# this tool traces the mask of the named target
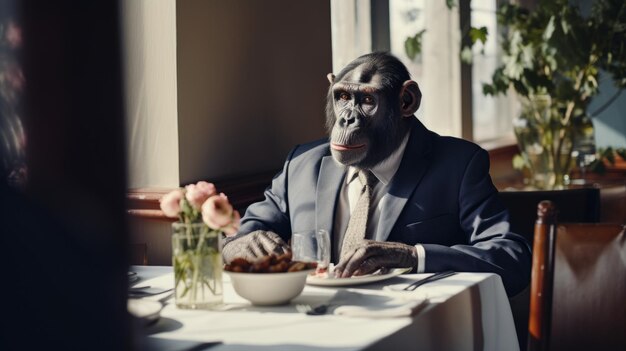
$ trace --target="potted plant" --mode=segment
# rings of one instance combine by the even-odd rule
[[[519,168],[526,167],[531,173],[531,186],[547,189],[561,188],[567,184],[569,173],[573,165],[572,151],[596,153],[588,143],[593,137],[592,114],[588,114],[589,103],[598,92],[598,81],[601,70],[612,77],[619,91],[626,86],[626,4],[621,0],[608,0],[594,1],[586,13],[568,0],[540,1],[531,9],[514,4],[503,4],[497,12],[498,22],[507,28],[502,43],[502,63],[493,73],[491,83],[483,84],[483,92],[488,95],[505,94],[512,88],[522,100],[522,114],[514,121],[514,129],[521,152],[513,162]]]
[[[622,0],[607,0],[587,1],[588,9],[582,10],[578,5],[566,0],[525,1],[534,4],[531,9],[517,4],[503,3],[497,11],[498,24],[505,28],[501,42],[502,64],[493,72],[491,82],[483,84],[483,93],[487,95],[507,94],[514,91],[522,102],[522,114],[514,119],[514,129],[521,152],[513,159],[515,168],[527,168],[531,187],[547,189],[558,189],[567,185],[569,174],[574,164],[573,152],[596,154],[592,118],[616,98],[618,93],[594,113],[588,113],[588,107],[593,97],[598,94],[598,81],[601,71],[611,76],[620,92],[626,85],[626,3]],[[468,42],[486,41],[487,28],[470,28],[464,29],[463,35],[469,38]],[[414,41],[421,38],[421,32],[415,37],[407,38],[406,51],[410,57],[416,55]],[[467,46],[461,51],[463,60],[467,62],[470,50]],[[448,7],[454,6],[454,1],[446,0]],[[599,159],[596,164],[604,164]]]

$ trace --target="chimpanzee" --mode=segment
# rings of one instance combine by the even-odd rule
[[[409,79],[409,75],[405,67],[399,62],[382,55],[370,56],[361,57],[351,63],[336,77],[330,73],[327,77],[331,85],[328,92],[326,112],[327,126],[330,137],[331,154],[336,160],[345,165],[368,169],[380,163],[398,148],[404,137],[409,132],[410,120],[420,105],[421,95],[417,83]]]
[[[330,85],[327,97],[326,116],[329,139],[298,145],[289,154],[283,168],[265,192],[265,200],[251,205],[242,220],[238,234],[226,240],[223,249],[224,260],[228,262],[237,257],[252,259],[272,253],[280,254],[290,250],[286,243],[294,232],[313,229],[325,229],[331,234],[333,258],[336,276],[343,278],[371,273],[381,268],[408,267],[416,272],[459,271],[492,272],[501,275],[508,294],[512,295],[524,289],[530,281],[530,247],[522,236],[509,232],[508,211],[497,199],[497,191],[489,175],[489,161],[487,152],[474,143],[457,138],[441,136],[427,129],[414,115],[421,103],[421,93],[417,83],[411,79],[406,67],[390,53],[378,52],[364,55],[354,60],[336,75],[328,74]],[[364,208],[360,202],[366,188],[368,201]],[[359,225],[363,233],[355,242],[354,233]]]

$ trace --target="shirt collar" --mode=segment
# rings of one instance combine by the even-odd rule
[[[387,185],[391,180],[399,168],[408,140],[410,133],[407,133],[400,145],[391,155],[371,169],[371,171],[382,184]],[[346,179],[346,184],[348,184],[354,179],[356,179],[355,175],[358,170],[353,167],[349,167]]]

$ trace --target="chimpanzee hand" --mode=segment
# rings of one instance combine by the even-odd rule
[[[271,254],[275,254],[280,255],[290,251],[289,245],[282,240],[280,236],[273,232],[258,230],[242,236],[226,243],[223,248],[222,251],[223,258],[226,263],[230,263],[234,259],[240,257],[250,261],[254,261],[257,258]]]
[[[339,262],[335,267],[335,272],[337,277],[345,278],[355,275],[363,275],[372,273],[381,268],[402,268],[415,267],[417,263],[417,251],[415,247],[410,245],[394,242],[385,242],[379,241],[365,240],[362,244],[356,247],[354,251],[341,258]]]

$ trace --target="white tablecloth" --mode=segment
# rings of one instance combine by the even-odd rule
[[[185,350],[201,342],[220,342],[210,350],[421,350],[491,350],[498,351],[519,349],[510,308],[500,277],[490,273],[459,273],[450,277],[424,285],[412,292],[414,298],[428,298],[429,304],[412,317],[388,318],[359,318],[334,315],[310,316],[296,311],[295,304],[308,304],[315,305],[330,300],[340,289],[363,294],[379,294],[390,296],[397,294],[408,294],[382,290],[386,286],[404,285],[427,276],[427,274],[414,274],[404,275],[380,282],[360,286],[337,288],[307,286],[301,295],[285,306],[265,307],[252,306],[234,293],[226,274],[224,278],[224,293],[225,311],[198,311],[177,309],[173,303],[173,298],[167,301],[158,322],[144,329],[149,345],[156,349]],[[131,268],[142,278],[136,285],[168,288],[173,286],[172,267],[154,267],[136,266]],[[156,296],[147,299],[160,299]]]

